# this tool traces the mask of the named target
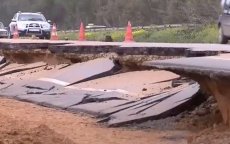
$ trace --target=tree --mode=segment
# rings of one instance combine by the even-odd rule
[[[125,26],[128,20],[132,21],[133,25],[143,26],[147,25],[156,24],[185,23],[208,23],[216,21],[220,12],[220,0],[199,0],[199,2],[196,0],[131,0],[66,0],[68,1],[60,0],[22,0],[18,1],[12,0],[0,0],[0,21],[2,21],[6,24],[8,24],[13,16],[17,11],[22,11],[43,12],[47,18],[51,20],[57,24],[59,28],[64,29],[76,29],[79,25],[82,20],[85,24],[92,23],[109,26]]]

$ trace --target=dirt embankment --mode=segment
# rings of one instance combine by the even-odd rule
[[[41,125],[39,126],[34,128],[28,129],[27,128],[23,129],[12,129],[4,128],[2,127],[0,131],[1,131],[0,140],[0,144],[74,144],[74,142],[62,135],[56,132],[45,125]],[[4,130],[5,129],[7,130]]]
[[[212,128],[209,128],[192,137],[189,138],[188,143],[191,144],[229,144],[230,142],[230,129],[228,128],[224,125],[219,125]]]
[[[0,99],[0,142],[3,144],[67,144],[75,143],[78,144],[87,144],[91,143],[98,144],[142,144],[149,143],[153,142],[159,144],[187,144],[187,138],[191,133],[188,131],[160,130],[146,130],[142,129],[132,130],[124,128],[109,128],[96,124],[95,120],[83,115],[79,114],[75,115],[70,113],[64,112],[46,108],[40,107],[32,104],[19,102],[14,100],[4,99]]]
[[[179,127],[183,126],[183,125],[187,127],[187,129],[194,131],[194,135],[193,133],[189,138],[188,136],[188,144],[229,144],[230,140],[230,130],[228,126],[224,124],[223,125],[223,121],[221,113],[218,107],[218,105],[214,97],[209,97],[208,100],[196,108],[195,110],[184,115],[178,124]]]

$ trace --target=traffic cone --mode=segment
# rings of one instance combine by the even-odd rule
[[[126,31],[125,38],[125,42],[134,42],[134,40],[132,32],[132,26],[130,21],[128,21],[128,25]]]
[[[51,40],[58,40],[59,39],[57,33],[57,28],[55,22],[52,27],[51,36]]]
[[[79,41],[85,41],[86,39],[85,34],[85,30],[83,22],[81,22],[79,33]]]
[[[19,39],[18,27],[16,25],[13,33],[13,39]]]

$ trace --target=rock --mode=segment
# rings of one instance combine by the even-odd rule
[[[47,66],[43,69],[46,70],[52,70],[54,68]]]
[[[201,108],[197,110],[196,113],[198,116],[204,116],[210,113],[208,109],[202,108]]]
[[[113,40],[111,36],[110,35],[106,35],[105,40],[105,42],[113,42]]]

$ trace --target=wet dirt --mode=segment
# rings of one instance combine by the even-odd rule
[[[1,134],[0,138],[0,142],[4,144],[16,144],[20,143],[25,144],[43,143],[48,144],[60,143],[64,144],[66,143],[87,144],[91,143],[98,144],[137,144],[146,143],[169,144],[187,144],[187,138],[191,133],[188,131],[162,130],[151,130],[139,129],[135,130],[124,128],[108,128],[102,125],[97,124],[95,119],[93,119],[88,116],[80,114],[75,115],[67,112],[41,107],[32,104],[20,102],[13,100],[0,98],[0,130]]]
[[[199,133],[190,137],[188,141],[188,144],[230,144],[230,129],[225,126],[227,125],[225,125],[219,124],[221,125],[217,125],[212,128],[210,128],[206,129]]]
[[[1,126],[0,132],[1,130],[0,140],[0,144],[32,144],[30,143],[37,144],[74,144],[74,142],[62,135],[49,128],[48,126],[44,125],[40,125],[37,127],[29,129],[25,128],[11,129],[9,129],[5,127],[7,125]]]

